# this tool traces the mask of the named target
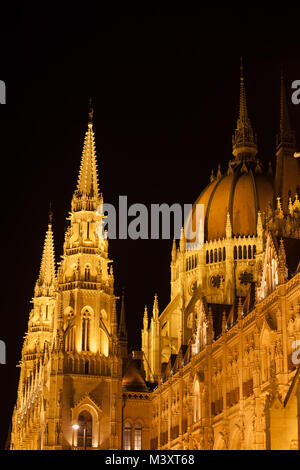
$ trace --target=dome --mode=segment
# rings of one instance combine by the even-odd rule
[[[273,201],[273,177],[262,173],[260,167],[248,164],[242,163],[238,164],[234,169],[230,166],[230,171],[226,174],[220,175],[211,182],[203,191],[200,195],[195,204],[204,204],[204,241],[219,239],[225,237],[226,233],[226,226],[227,214],[229,212],[233,236],[250,236],[256,234],[257,220],[257,215],[259,211],[262,213],[266,211],[269,202]],[[193,213],[193,229],[195,229],[196,212],[194,208]]]

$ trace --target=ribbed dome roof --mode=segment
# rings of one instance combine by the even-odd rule
[[[236,165],[229,174],[225,174],[217,178],[206,187],[197,200],[195,204],[204,204],[204,237],[205,241],[223,238],[225,234],[227,215],[229,212],[233,235],[240,236],[256,235],[256,232],[258,211],[265,212],[268,204],[273,198],[273,177],[259,172],[255,168],[255,164],[248,162]],[[195,222],[196,212],[194,209],[193,214],[193,227],[195,230]]]

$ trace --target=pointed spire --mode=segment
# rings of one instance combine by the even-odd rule
[[[257,236],[260,237],[262,236],[263,232],[263,227],[262,222],[261,213],[259,210],[257,217]]]
[[[148,330],[148,326],[149,322],[148,315],[147,306],[145,306],[143,320],[143,327],[145,331]]]
[[[179,243],[180,248],[180,252],[184,252],[186,247],[186,240],[184,231],[184,227],[182,227],[181,230],[180,245]]]
[[[229,212],[227,212],[226,225],[225,231],[226,233],[226,237],[227,239],[232,237],[232,227],[231,223],[230,216]]]
[[[154,297],[153,312],[153,318],[154,320],[158,320],[159,313],[158,300],[157,294],[156,293]]]
[[[279,146],[283,144],[287,145],[291,145],[294,149],[296,144],[295,139],[295,134],[291,127],[288,109],[286,94],[284,83],[283,71],[281,71],[281,75],[280,98],[280,130],[277,136],[277,145]]]
[[[214,175],[214,171],[212,168],[211,176],[210,177],[210,181],[211,183],[216,179]]]
[[[176,258],[176,243],[175,239],[173,239],[172,250],[172,261],[175,262]]]
[[[237,123],[237,127],[235,133],[233,137],[233,154],[237,161],[246,160],[254,160],[257,153],[256,139],[255,139],[250,119],[249,120],[248,114],[244,81],[244,72],[243,63],[241,57],[240,76],[240,96],[239,115]]]
[[[118,334],[119,338],[127,338],[127,331],[125,317],[125,302],[124,287],[122,291],[121,311],[120,316],[120,320]]]
[[[51,221],[49,219],[48,229],[46,233],[41,263],[40,271],[36,286],[37,291],[34,293],[38,296],[47,296],[52,294],[54,288],[55,278],[55,262],[54,245],[52,227],[52,218]]]
[[[286,253],[284,245],[283,238],[280,239],[280,244],[278,254],[279,263],[278,270],[278,281],[279,285],[283,284],[286,281],[288,272],[286,262]]]
[[[217,179],[220,179],[222,175],[221,170],[221,166],[222,165],[218,164]]]
[[[89,210],[96,210],[99,204],[100,194],[99,195],[97,164],[96,157],[95,140],[93,128],[93,109],[90,102],[88,129],[85,136],[83,149],[76,191],[75,190],[73,201],[75,202],[74,206],[74,210],[80,210],[84,209]],[[92,202],[97,203],[91,205],[86,203],[84,208],[82,205],[82,200],[87,201],[88,197]]]

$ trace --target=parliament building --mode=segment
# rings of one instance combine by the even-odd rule
[[[99,189],[92,112],[85,137],[77,186],[72,198],[61,262],[56,266],[51,215],[46,233],[39,275],[35,285],[19,367],[20,373],[16,403],[13,411],[10,450],[164,450],[233,450],[300,449],[300,160],[297,156],[295,134],[290,123],[283,79],[281,80],[280,123],[277,140],[275,169],[258,158],[257,140],[248,115],[243,71],[241,71],[239,113],[232,143],[232,153],[223,169],[211,174],[209,182],[195,203],[204,205],[204,244],[190,245],[183,229],[178,243],[174,240],[171,253],[170,276],[171,292],[169,304],[162,310],[156,295],[151,310],[142,312],[141,351],[128,352],[124,296],[119,310],[114,287],[114,275],[106,236],[101,236],[97,229],[104,216],[98,209],[104,202]],[[189,215],[191,223],[196,220],[193,209]]]

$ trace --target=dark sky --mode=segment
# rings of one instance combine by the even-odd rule
[[[0,366],[1,392],[0,409],[0,447],[4,444],[17,388],[18,370],[15,366],[20,359],[22,339],[26,329],[34,285],[38,274],[50,200],[54,211],[54,232],[57,261],[61,254],[67,216],[78,173],[84,135],[87,125],[88,101],[92,95],[95,107],[94,122],[101,188],[106,202],[117,204],[119,195],[127,195],[129,203],[142,202],[148,206],[152,203],[193,203],[209,181],[210,171],[220,163],[223,171],[227,170],[228,161],[231,157],[231,137],[237,118],[239,91],[239,58],[243,54],[249,113],[258,136],[259,154],[266,167],[269,160],[275,165],[275,138],[279,122],[279,83],[281,65],[284,70],[288,91],[293,80],[300,79],[300,40],[299,29],[300,9],[256,9],[239,11],[228,8],[202,9],[190,16],[154,14],[133,16],[130,12],[71,8],[66,13],[59,9],[33,8],[27,3],[2,17],[0,79],[5,80],[7,88],[7,105],[0,106],[2,290],[0,338],[7,344],[7,366]],[[115,266],[116,293],[120,294],[123,285],[126,289],[126,309],[130,347],[140,347],[140,331],[145,303],[152,309],[153,297],[157,291],[161,310],[166,306],[170,293],[170,241],[122,241],[110,241],[109,250]],[[292,120],[299,137],[300,106],[290,105]]]

